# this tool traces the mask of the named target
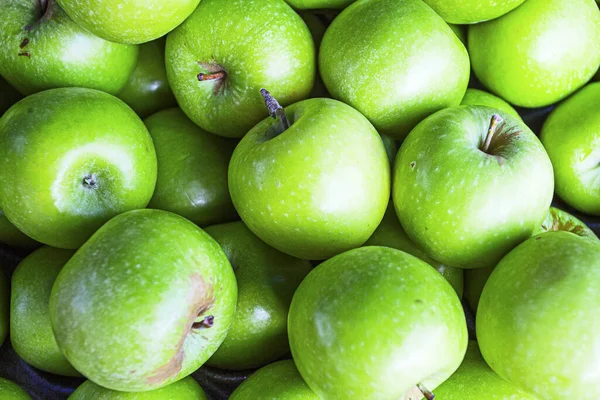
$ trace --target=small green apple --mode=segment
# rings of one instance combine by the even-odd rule
[[[190,376],[162,388],[141,393],[131,392],[121,392],[105,388],[94,383],[88,380],[82,384],[69,396],[68,400],[208,400],[207,396],[200,385],[191,377]]]
[[[473,24],[497,18],[507,13],[521,5],[526,0],[505,0],[501,1],[491,0],[424,0],[427,4],[435,10],[443,19],[449,23],[458,24]]]
[[[479,24],[473,25],[469,28],[468,46],[474,72],[483,84],[493,92],[514,105],[526,107],[540,107],[552,104],[568,96],[590,80],[600,65],[600,13],[594,0],[528,0],[515,10],[497,19]],[[496,2],[501,5],[507,2]]]
[[[11,85],[0,75],[0,118],[4,113],[9,108],[18,101],[22,99],[23,96]]]
[[[228,171],[229,161],[236,143],[230,139],[223,138],[209,133],[196,125],[177,107],[159,112],[144,120],[154,142],[158,164],[158,173],[156,187],[148,207],[166,210],[183,216],[200,226],[231,221],[238,219],[229,194],[228,185]]]
[[[166,211],[145,209],[126,212],[115,217],[105,224],[82,246],[62,269],[52,289],[50,300],[50,316],[57,343],[70,363],[87,378],[106,388],[124,391],[146,391],[160,388],[188,376],[205,362],[224,340],[233,319],[237,297],[237,286],[232,268],[220,246],[207,234],[191,222],[175,214]]]
[[[40,246],[40,243],[32,239],[26,235],[17,228],[9,221],[0,209],[0,243],[5,244],[12,247],[25,248],[35,248]]]
[[[0,400],[32,400],[28,393],[17,384],[7,379],[0,377]]]
[[[296,9],[343,9],[351,4],[357,0],[284,0],[289,4]]]
[[[150,135],[140,118],[122,101],[108,94],[93,89],[75,88],[59,88],[37,93],[22,100],[9,109],[0,120],[0,203],[7,218],[20,230],[34,239],[54,247],[77,248],[98,228],[111,217],[125,211],[145,207],[152,196],[156,180],[156,156]]]
[[[449,377],[459,366],[467,349],[468,336],[463,308],[451,285],[437,272],[426,263],[411,255],[392,248],[372,246],[351,250],[327,260],[315,268],[299,286],[292,301],[288,322],[290,346],[295,363],[301,375],[312,390],[323,399],[406,399],[418,393],[420,397],[428,393],[428,400],[433,398],[425,388],[434,389]]]
[[[294,293],[299,284],[312,269],[310,262],[298,259],[283,253],[267,245],[254,235],[242,221],[208,227],[206,231],[220,244],[234,269],[238,286],[238,300],[234,320],[225,340],[211,358],[207,361],[207,365],[230,370],[250,369],[262,366],[283,356],[290,351],[287,333],[287,320],[289,307]]]
[[[461,101],[461,105],[476,105],[485,106],[501,110],[508,114],[509,114],[522,121],[521,117],[515,109],[508,103],[502,99],[494,95],[484,91],[476,89],[468,88],[465,95]]]
[[[10,288],[6,277],[4,272],[0,270],[0,345],[3,344],[9,332],[9,320],[10,298]]]

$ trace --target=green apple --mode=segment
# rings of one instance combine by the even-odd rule
[[[351,4],[357,0],[284,0],[289,4],[296,9],[343,9]]]
[[[573,207],[582,212],[594,215],[600,215],[600,112],[598,106],[600,102],[600,83],[591,83],[559,105],[549,116],[542,128],[541,140],[547,151],[554,167],[556,192],[563,200]]]
[[[231,139],[222,138],[204,131],[187,118],[178,107],[158,112],[144,121],[154,142],[158,164],[158,173],[155,191],[148,206],[173,212],[183,216],[201,226],[235,220],[237,216],[230,197],[228,187],[228,166],[235,144]]]
[[[115,94],[124,86],[135,67],[139,51],[137,46],[118,44],[100,38],[76,24],[58,5],[55,0],[11,0],[2,3],[2,13],[0,17],[0,74],[23,94],[30,94],[51,88],[64,87],[84,87],[96,89]],[[85,13],[91,8],[86,1]]]
[[[432,8],[446,21],[453,24],[473,24],[497,18],[507,13],[521,5],[526,0],[504,0],[502,1],[490,0],[423,0]]]
[[[467,28],[465,25],[449,24],[451,23],[448,24],[452,30],[459,39],[463,44],[466,48],[467,44]]]
[[[287,333],[287,320],[289,307],[294,293],[299,284],[312,269],[310,261],[298,259],[283,253],[267,245],[254,235],[242,221],[225,224],[212,226],[205,230],[220,244],[234,269],[238,286],[238,300],[234,320],[225,340],[212,357],[207,361],[207,365],[230,370],[250,369],[262,366],[283,356],[290,351]]]
[[[482,83],[493,92],[514,105],[526,107],[540,107],[552,104],[568,96],[590,80],[600,65],[600,13],[594,0],[528,0],[515,10],[497,19],[480,24],[472,25],[469,29],[468,44],[473,70]],[[507,2],[496,2],[503,5]]]
[[[4,112],[10,108],[13,104],[20,100],[23,96],[11,85],[0,75],[0,118]]]
[[[59,375],[74,376],[80,376],[63,355],[56,342],[50,321],[49,310],[50,294],[54,283],[60,271],[73,254],[73,250],[58,249],[46,246],[35,251],[21,261],[12,276],[10,312],[10,331],[11,343],[16,353],[27,363],[41,370]]]
[[[325,33],[319,52],[319,66],[322,79],[332,96],[352,106],[365,115],[374,125],[380,133],[389,135],[396,139],[403,139],[416,124],[429,115],[441,109],[459,104],[465,93],[470,75],[469,57],[464,46],[446,23],[429,7],[421,0],[360,0],[342,11]]]
[[[15,383],[7,379],[0,377],[0,400],[31,400],[31,398],[27,392]]]
[[[186,219],[170,212],[146,209],[126,212],[115,217],[100,228],[75,254],[60,272],[52,289],[50,300],[50,316],[57,343],[69,362],[87,378],[106,388],[123,391],[145,391],[160,388],[188,376],[205,362],[224,340],[233,319],[237,297],[237,286],[232,268],[220,246],[206,233]]]
[[[56,0],[75,22],[87,30],[103,38],[114,42],[135,44],[148,42],[163,36],[181,24],[195,9],[201,0],[172,0],[168,1],[158,0],[107,0],[101,1],[75,0]]]
[[[191,377],[186,378],[159,389],[148,391],[141,393],[116,391],[102,387],[88,380],[81,385],[69,396],[68,400],[208,400],[207,396],[200,385]]]
[[[10,298],[10,289],[8,281],[3,271],[0,270],[0,345],[3,344],[9,332],[9,320]]]
[[[521,120],[521,118],[517,111],[508,103],[502,99],[494,95],[484,91],[472,88],[468,88],[465,95],[461,101],[461,105],[476,105],[485,106],[501,110],[508,114],[509,114],[518,119]]]
[[[309,11],[302,11],[298,13],[302,18],[311,32],[317,54],[324,34],[329,24],[329,23],[324,15],[315,13],[315,12],[311,10]],[[312,91],[309,96],[309,98],[330,97],[317,69],[315,72],[315,79]]]
[[[22,100],[9,109],[0,120],[0,204],[9,221],[31,238],[54,247],[77,248],[89,238],[94,231],[113,216],[125,211],[145,207],[151,199],[156,180],[156,156],[150,135],[140,118],[122,101],[108,94],[93,89],[75,88],[59,88],[37,93]]]
[[[545,399],[565,399],[600,398],[600,372],[596,355],[600,346],[600,338],[597,334],[600,327],[600,242],[565,231],[551,231],[532,237],[511,251],[497,266],[487,282],[480,299],[476,322],[477,335],[482,355],[490,367],[500,376]]]
[[[170,88],[167,80],[165,62],[165,38],[161,38],[156,40],[140,45],[139,56],[138,62],[135,68],[124,87],[119,91],[118,97],[129,105],[142,118],[164,109],[176,106],[175,98]]]
[[[381,138],[383,142],[389,162],[391,167],[393,167],[394,161],[398,151],[398,147],[395,140],[391,137],[387,135],[381,135]]]
[[[436,261],[427,255],[423,249],[408,237],[401,225],[392,206],[388,206],[383,219],[378,227],[373,234],[365,244],[365,246],[383,246],[395,248],[401,250],[418,258],[426,262],[438,271],[452,286],[456,292],[459,298],[462,298],[464,279],[462,269],[450,267]]]
[[[295,363],[301,375],[312,390],[323,399],[417,399],[426,394],[428,399],[434,398],[429,392],[448,378],[459,366],[467,349],[468,336],[463,308],[451,285],[437,272],[426,263],[407,253],[392,248],[372,246],[347,251],[324,262],[315,268],[299,286],[292,301],[288,322],[290,346]]]
[[[234,206],[250,230],[269,245],[285,253],[304,259],[320,260],[362,245],[372,234],[383,217],[389,198],[390,185],[389,162],[381,137],[365,117],[351,107],[336,100],[320,98],[301,101],[281,110],[291,125],[284,129],[278,121],[268,118],[257,125],[240,141],[233,154],[229,169],[229,186]]]
[[[9,221],[0,209],[0,243],[5,244],[12,247],[27,248],[35,248],[40,246],[40,243],[32,239],[19,230]]]
[[[198,125],[209,132],[228,137],[242,137],[255,125],[267,116],[260,93],[261,88],[267,87],[284,106],[308,97],[313,86],[316,68],[315,47],[310,31],[299,15],[282,0],[258,0],[249,2],[238,0],[203,0],[195,12],[180,26],[167,36],[166,63],[168,80],[182,110]]]
[[[230,396],[228,400],[250,400],[263,399],[292,400],[321,400],[308,386],[301,377],[292,360],[283,360],[268,365],[255,372],[246,379]]]
[[[395,162],[393,199],[397,214],[408,236],[423,248],[429,256],[447,265],[462,268],[476,268],[495,265],[504,255],[521,242],[529,238],[547,212],[553,197],[553,171],[549,158],[538,138],[521,120],[499,110],[481,106],[460,106],[440,111],[426,119],[415,128],[401,146]]]

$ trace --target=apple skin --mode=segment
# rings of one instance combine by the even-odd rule
[[[502,377],[545,399],[586,398],[600,398],[600,375],[596,353],[600,345],[600,337],[596,334],[600,328],[600,319],[597,311],[600,304],[600,245],[598,241],[563,231],[554,231],[540,234],[524,242],[503,258],[487,281],[480,299],[476,322],[477,335],[482,355],[490,367]]]
[[[511,115],[520,120],[522,120],[521,116],[518,113],[511,105],[502,99],[492,94],[478,89],[468,88],[462,101],[461,100],[461,105],[476,105],[485,106],[498,109],[503,111],[506,113]]]
[[[386,134],[396,139],[403,139],[416,124],[429,115],[441,109],[459,104],[465,93],[470,75],[469,57],[464,46],[446,23],[428,6],[420,0],[362,0],[351,5],[340,13],[332,23],[326,32],[319,51],[319,68],[325,85],[332,96],[354,107],[368,118],[381,134]]]
[[[7,379],[0,377],[0,400],[32,400],[28,393],[17,384]]]
[[[410,238],[423,247],[429,256],[447,265],[460,268],[477,268],[494,265],[515,246],[530,237],[547,212],[553,197],[553,171],[549,158],[538,138],[523,122],[499,110],[481,106],[460,106],[440,111],[426,119],[415,128],[401,146],[395,164],[393,199],[397,214],[403,227]],[[486,138],[493,114],[498,114],[504,121],[497,129],[487,153],[480,149]]]
[[[186,377],[181,380],[159,389],[154,390],[141,393],[131,392],[123,392],[111,390],[98,385],[89,380],[80,385],[69,397],[68,400],[209,400],[201,386],[191,377]]]
[[[497,18],[507,13],[521,5],[526,0],[505,0],[501,1],[489,0],[472,0],[468,1],[462,0],[423,0],[432,8],[446,21],[453,24],[473,24]]]
[[[270,398],[280,400],[321,400],[308,386],[304,381],[296,368],[293,360],[283,360],[268,365],[255,372],[246,379],[230,396],[228,400],[248,400],[265,399]]]
[[[313,87],[316,71],[315,46],[309,30],[299,15],[282,0],[203,0],[195,12],[180,26],[168,35],[166,49],[166,65],[168,79],[179,105],[192,121],[209,132],[223,136],[241,138],[255,125],[268,115],[260,89],[267,88],[283,107],[308,97]],[[224,71],[226,75],[223,79],[198,81],[197,74]]]
[[[96,89],[115,94],[125,85],[136,64],[139,51],[137,47],[115,43],[102,39],[87,31],[70,19],[54,0],[48,0],[48,6],[44,15],[40,1],[30,0],[15,0],[2,3],[2,16],[0,20],[0,72],[9,83],[22,93],[26,95],[52,88],[63,87],[83,87]],[[86,13],[89,8],[89,4],[85,7]]]
[[[451,23],[448,24],[452,30],[459,39],[463,44],[466,48],[467,44],[467,28],[465,25],[449,24]]]
[[[327,260],[315,268],[299,286],[292,301],[288,322],[290,346],[295,363],[301,375],[312,390],[323,399],[400,399],[419,382],[432,391],[459,367],[466,350],[468,339],[466,323],[461,303],[451,285],[437,272],[426,263],[409,254],[392,248],[372,246],[351,250]]]
[[[0,120],[0,203],[6,216],[18,229],[39,242],[61,248],[78,248],[98,228],[113,216],[125,211],[145,207],[151,199],[156,180],[156,156],[150,135],[140,118],[122,101],[108,94],[93,89],[75,88],[59,88],[37,93],[22,100],[9,109]],[[83,181],[89,178],[96,180],[90,185]]]
[[[234,151],[229,168],[229,187],[234,206],[249,229],[269,245],[283,252],[302,259],[321,260],[362,245],[371,235],[382,219],[389,199],[390,183],[388,156],[380,136],[366,118],[353,108],[336,100],[320,98],[301,101],[284,109],[291,127],[282,133],[279,122],[270,118],[263,120],[242,139]]]
[[[357,0],[285,0],[289,5],[296,9],[343,9],[356,1]]]
[[[237,297],[237,285],[232,268],[220,246],[205,232],[182,217],[166,211],[145,209],[126,212],[115,217],[105,224],[82,246],[62,269],[52,289],[50,301],[50,316],[57,343],[70,363],[87,378],[106,388],[123,391],[146,391],[160,388],[188,376],[206,361],[224,340],[233,319]],[[211,327],[199,324],[211,316],[215,319]]]
[[[567,203],[578,210],[591,215],[600,215],[600,148],[600,110],[597,106],[600,102],[600,83],[593,83],[586,86],[558,106],[549,116],[542,128],[541,139],[551,159],[555,173],[556,194]]]
[[[39,247],[42,244],[32,239],[19,230],[9,221],[0,209],[0,243],[13,247],[30,249]]]
[[[165,35],[179,25],[196,9],[201,0],[131,0],[125,1],[119,0],[97,1],[91,2],[87,0],[57,0],[68,15],[79,25],[98,36],[113,42],[121,43],[136,44],[148,42]]]
[[[196,125],[178,108],[171,108],[157,113],[146,119],[145,123],[152,137],[157,155],[158,171],[156,187],[148,207],[174,212],[201,226],[231,221],[238,219],[229,194],[228,185],[228,167],[236,142],[208,133]]]
[[[10,289],[9,284],[4,272],[0,270],[0,345],[3,344],[9,332],[9,321],[10,299]]]
[[[568,96],[590,80],[600,65],[600,14],[594,0],[528,0],[515,10],[497,19],[469,27],[468,46],[473,70],[481,82],[490,90],[512,104],[524,107],[543,107],[554,103]]]

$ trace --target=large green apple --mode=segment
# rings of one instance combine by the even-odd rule
[[[284,106],[306,98],[310,93],[314,83],[316,67],[314,43],[309,30],[299,15],[282,0],[257,0],[253,1],[227,0],[202,0],[195,12],[180,26],[168,35],[166,51],[167,76],[180,107],[194,122],[207,131],[227,137],[242,137],[255,125],[268,115],[260,94],[260,88],[268,88]]]
[[[15,383],[7,379],[0,377],[0,400],[31,400],[31,398],[27,392]]]
[[[544,233],[531,238],[514,249],[499,263],[485,285],[479,304],[476,322],[477,336],[482,354],[489,366],[502,377],[545,399],[551,400],[565,399],[600,398],[600,372],[597,354],[600,347],[600,313],[600,245],[598,241],[563,231],[553,231]]]
[[[60,375],[73,376],[81,376],[66,359],[57,345],[51,325],[49,313],[49,304],[52,287],[60,271],[73,254],[73,250],[58,249],[50,247],[43,247],[28,255],[18,266],[12,276],[10,315],[10,331],[11,343],[16,353],[27,363],[41,370]]]
[[[366,118],[353,108],[336,100],[320,98],[301,101],[286,108],[285,112],[291,126],[284,131],[278,121],[268,118],[257,125],[244,137],[234,151],[229,169],[229,187],[234,205],[246,225],[263,241],[281,251],[299,258],[321,260],[363,244],[375,230],[383,217],[389,198],[390,182],[388,157],[380,136]]]
[[[228,400],[247,400],[268,399],[266,398],[281,400],[320,400],[320,398],[309,388],[300,375],[294,364],[293,360],[283,360],[268,365],[251,374],[231,395]]]
[[[208,398],[200,385],[191,377],[186,378],[159,389],[148,391],[142,393],[130,392],[121,392],[105,388],[94,383],[88,380],[81,385],[69,396],[68,400],[207,400]]]
[[[288,320],[290,346],[296,366],[307,384],[323,399],[403,399],[419,394],[418,398],[444,381],[458,368],[466,351],[468,339],[466,323],[461,303],[451,285],[437,272],[426,263],[409,254],[392,248],[372,246],[351,250],[327,260],[315,268],[299,286],[292,301]]]
[[[342,9],[348,6],[357,0],[284,0],[289,4],[296,9]]]
[[[0,209],[0,243],[5,244],[9,246],[23,248],[32,248],[39,247],[41,244],[26,235],[18,229],[9,221]]]
[[[512,104],[525,107],[540,107],[552,104],[568,96],[590,80],[600,65],[600,13],[594,0],[528,0],[515,10],[497,19],[480,24],[472,25],[469,29],[468,46],[474,72],[485,86]]]
[[[2,2],[0,18],[0,73],[16,88],[25,95],[51,88],[72,86],[92,88],[115,94],[124,86],[135,67],[138,55],[138,46],[118,44],[99,38],[73,22],[54,0],[12,0]],[[86,1],[85,12],[89,12],[90,4]]]
[[[50,301],[50,316],[57,343],[70,363],[88,379],[109,389],[125,391],[144,391],[160,388],[188,376],[205,362],[224,340],[233,319],[237,297],[237,286],[232,268],[220,246],[207,234],[192,223],[170,212],[146,209],[129,211],[113,218],[99,229],[75,254],[62,269],[52,289]]]
[[[204,131],[187,118],[178,107],[158,112],[144,121],[154,142],[158,164],[158,173],[156,187],[152,198],[148,206],[173,212],[183,216],[201,226],[235,220],[237,215],[230,197],[228,187],[228,171],[229,161],[236,143],[230,139],[222,138]]]
[[[460,106],[439,111],[422,122],[412,131],[399,150],[395,165],[393,198],[397,214],[408,236],[422,247],[429,256],[447,265],[462,268],[476,268],[495,265],[504,255],[518,244],[530,237],[547,212],[553,197],[553,171],[549,158],[537,137],[523,122],[499,110],[481,106]]]
[[[441,109],[459,104],[466,91],[470,73],[469,57],[464,46],[446,23],[428,6],[421,0],[360,0],[342,11],[325,33],[319,52],[319,67],[324,83],[332,96],[352,106],[364,114],[382,134],[387,134],[397,139],[403,139],[416,124],[429,115]]]
[[[547,151],[554,167],[556,192],[566,203],[583,212],[594,215],[600,215],[600,107],[600,82],[588,85],[559,105],[549,116],[542,128],[541,140]]]
[[[7,218],[20,230],[34,239],[54,247],[77,248],[98,228],[111,217],[125,211],[145,207],[152,196],[156,180],[156,156],[150,135],[140,118],[122,101],[108,94],[93,89],[73,88],[59,88],[37,93],[22,100],[9,109],[0,120],[0,203]]]
[[[91,32],[112,42],[137,44],[151,41],[160,37],[171,31],[183,22],[194,10],[201,0],[171,0],[167,1],[161,0],[107,0],[99,1],[77,0],[48,0],[58,2],[75,22]]]
[[[493,108],[498,109],[517,118],[521,121],[521,118],[517,111],[508,103],[502,99],[494,95],[484,91],[472,88],[468,88],[461,102],[461,105],[476,105],[485,106]]]
[[[497,18],[509,12],[522,4],[526,0],[504,0],[500,1],[494,0],[423,0],[432,8],[447,22],[455,24],[472,24]]]
[[[310,261],[298,259],[283,253],[267,245],[254,235],[242,222],[236,222],[209,227],[205,230],[220,244],[234,269],[238,286],[238,300],[234,320],[225,340],[212,357],[207,361],[207,365],[230,370],[249,369],[259,367],[280,358],[289,352],[287,329],[288,310],[294,293],[299,284],[312,269]]]
[[[10,108],[13,104],[20,100],[23,96],[11,85],[0,75],[0,118],[4,113],[4,112]]]
[[[9,321],[10,299],[10,288],[6,277],[4,272],[0,270],[0,346],[3,344],[9,332]]]

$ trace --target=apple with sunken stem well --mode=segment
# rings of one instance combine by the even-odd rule
[[[370,246],[351,250],[327,260],[315,268],[300,285],[295,294],[290,309],[288,323],[290,346],[294,361],[301,375],[311,389],[323,399],[419,399],[424,396],[429,400],[434,399],[431,391],[448,378],[459,366],[466,351],[468,339],[467,328],[462,306],[451,285],[428,264],[405,252],[387,247]]]
[[[459,105],[466,91],[470,74],[469,56],[464,46],[443,19],[421,0],[359,0],[343,10],[326,31],[319,52],[319,67],[322,79],[331,95],[355,108],[367,117],[381,134],[387,134],[396,139],[403,139],[417,123],[434,112],[447,107]]]
[[[166,211],[145,209],[126,212],[115,217],[105,224],[82,246],[62,269],[52,289],[50,300],[50,316],[57,343],[69,362],[87,378],[104,387],[115,390],[136,392],[157,389],[182,379],[196,370],[213,354],[224,339],[233,319],[237,297],[237,286],[233,270],[222,249],[210,236],[191,222],[175,214]]]
[[[516,9],[502,17],[486,22],[469,26],[468,47],[474,73],[489,90],[515,105],[525,107],[543,107],[554,103],[566,97],[587,83],[597,71],[600,63],[600,13],[594,0],[528,0]]]
[[[29,249],[39,247],[41,244],[33,239],[26,235],[17,228],[9,221],[0,209],[0,243],[13,247]]]
[[[33,400],[25,390],[15,383],[5,378],[0,377],[0,399],[3,400]]]
[[[168,79],[179,105],[192,121],[209,132],[224,136],[241,138],[255,125],[267,116],[260,92],[261,88],[268,87],[284,106],[308,97],[313,87],[316,73],[315,45],[310,32],[303,20],[291,7],[281,0],[258,0],[250,2],[241,0],[202,0],[195,12],[181,25],[167,36],[166,65]]]
[[[353,108],[339,101],[321,98],[304,100],[283,109],[269,93],[263,89],[266,105],[274,119],[268,118],[257,125],[240,141],[233,154],[229,168],[229,186],[234,206],[249,229],[269,245],[283,252],[302,259],[321,260],[362,245],[376,229],[384,215],[390,192],[389,162],[381,137],[365,117]]]
[[[473,24],[497,18],[511,11],[521,5],[526,0],[504,0],[500,2],[493,0],[424,0],[427,4],[437,12],[446,22],[454,24]]]
[[[551,231],[534,236],[521,244],[504,257],[494,270],[483,289],[477,312],[476,325],[477,337],[483,357],[491,368],[502,377],[545,399],[554,400],[563,399],[600,398],[600,370],[598,364],[597,351],[600,347],[600,337],[596,334],[600,328],[600,316],[597,311],[600,306],[600,243],[596,240],[565,231]]]
[[[61,248],[78,248],[105,222],[114,216],[128,210],[146,207],[152,196],[156,180],[156,156],[151,137],[142,121],[125,103],[113,96],[97,90],[80,88],[57,88],[34,94],[22,100],[9,109],[0,120],[0,203],[7,219],[28,236],[42,243]]]
[[[141,393],[131,392],[124,392],[108,389],[98,385],[89,380],[80,385],[69,397],[68,400],[209,400],[201,386],[191,377],[186,377],[165,387]]]
[[[253,234],[242,221],[208,227],[206,231],[221,245],[235,272],[238,286],[238,298],[235,317],[225,340],[206,364],[218,368],[232,370],[239,370],[256,368],[278,359],[289,352],[289,345],[287,331],[287,323],[289,307],[294,293],[299,284],[312,269],[311,263],[285,254],[267,245]]]
[[[522,120],[521,116],[518,113],[511,105],[502,99],[490,93],[478,89],[468,88],[461,102],[461,105],[476,105],[485,106],[493,108],[498,109],[507,113],[520,120]]]
[[[0,271],[0,346],[3,344],[9,332],[9,321],[10,299],[10,289],[7,277],[3,271]]]
[[[0,74],[23,94],[30,94],[47,89],[61,87],[84,87],[96,89],[115,94],[125,85],[136,64],[139,50],[137,46],[125,45],[111,42],[98,37],[76,24],[61,8],[55,0],[15,0],[3,2],[0,18]],[[84,8],[88,13],[89,3]]]
[[[459,106],[440,111],[420,123],[402,144],[395,162],[393,201],[400,221],[408,236],[423,248],[429,256],[447,265],[462,268],[477,268],[495,265],[502,257],[518,244],[530,237],[547,212],[553,197],[553,171],[549,158],[538,138],[523,122],[499,110],[481,106]]]

